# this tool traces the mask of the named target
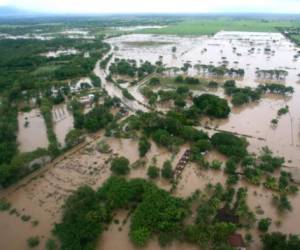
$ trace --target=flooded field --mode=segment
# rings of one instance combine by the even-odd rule
[[[186,37],[138,34],[128,35],[108,39],[107,42],[119,48],[115,53],[115,57],[133,59],[139,63],[147,60],[153,63],[161,59],[164,64],[171,69],[180,68],[186,61],[194,66],[198,64],[221,66],[225,62],[228,68],[240,68],[245,70],[244,78],[237,81],[238,86],[258,87],[262,80],[258,78],[256,73],[257,69],[266,70],[286,70],[288,74],[282,83],[293,87],[295,91],[292,97],[286,98],[275,96],[265,96],[260,102],[247,105],[241,108],[234,108],[228,120],[220,121],[211,121],[210,125],[219,129],[261,139],[258,144],[249,145],[253,148],[259,148],[263,145],[267,145],[277,154],[285,156],[287,160],[291,160],[290,166],[300,166],[300,108],[300,87],[299,83],[300,61],[296,56],[299,50],[295,45],[279,33],[232,32],[220,32],[212,37],[203,36],[199,37]],[[288,104],[290,113],[280,118],[277,128],[271,128],[271,120],[275,118],[278,110]],[[192,76],[203,76],[196,67],[191,67],[187,73]],[[138,101],[144,99],[140,94],[136,94],[136,87],[132,93]],[[144,46],[145,42],[156,42],[155,50],[152,46]],[[176,47],[176,52],[172,53],[172,47]],[[195,90],[194,95],[202,93]],[[275,80],[268,80],[268,82],[278,82]],[[225,95],[218,91],[217,95]]]
[[[18,136],[19,150],[22,152],[28,152],[36,150],[38,148],[48,148],[48,142],[45,122],[41,114],[39,109],[34,109],[27,113],[20,112],[18,116],[18,123],[19,129]]]
[[[17,213],[11,214],[4,212],[0,213],[0,220],[4,223],[0,223],[1,241],[1,248],[14,250],[26,249],[26,239],[33,235],[37,235],[41,237],[40,249],[44,249],[44,245],[47,238],[51,236],[50,232],[54,223],[59,221],[61,213],[61,208],[66,198],[80,186],[86,184],[96,188],[100,186],[111,174],[110,167],[110,160],[112,156],[119,155],[128,157],[132,164],[139,158],[137,141],[129,139],[121,139],[106,138],[99,134],[101,141],[105,140],[112,150],[110,154],[105,154],[97,152],[97,145],[99,141],[91,138],[87,138],[86,143],[74,149],[70,152],[56,160],[44,169],[37,173],[36,177],[25,179],[16,186],[6,190],[0,195],[6,197],[12,203],[12,209],[16,209]],[[171,159],[171,154],[167,151],[160,149],[153,144],[152,148],[148,155],[149,162],[154,156],[160,168],[165,159]],[[132,170],[129,178],[141,177],[146,178],[147,167]],[[32,217],[28,223],[21,220],[21,215],[28,215]],[[167,189],[171,186],[163,181],[158,181],[158,184]],[[36,220],[40,223],[32,227],[31,222]],[[18,234],[15,234],[15,226],[18,226]],[[99,249],[111,249],[102,246]]]

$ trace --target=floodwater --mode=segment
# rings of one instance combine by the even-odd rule
[[[68,132],[73,129],[73,117],[72,113],[68,111],[66,104],[62,105],[54,106],[52,110],[52,114],[54,125],[54,130],[57,137],[58,141],[62,147],[65,145],[65,138]]]
[[[132,26],[116,27],[112,28],[114,29],[122,31],[135,31],[145,29],[160,29],[165,27],[167,26],[153,25],[140,25],[136,26]]]
[[[218,121],[214,120],[202,121],[211,127],[210,134],[217,129],[229,131],[248,136],[249,150],[256,153],[264,146],[269,146],[276,154],[285,156],[287,160],[292,160],[287,165],[300,168],[299,140],[300,132],[300,111],[299,107],[300,93],[297,75],[300,71],[299,61],[293,59],[297,51],[296,47],[279,34],[269,33],[220,32],[213,37],[186,37],[143,35],[131,35],[112,38],[107,41],[120,48],[115,53],[115,57],[119,57],[156,62],[162,54],[162,60],[169,67],[180,67],[185,62],[219,65],[225,57],[230,67],[239,67],[245,69],[245,77],[237,83],[242,86],[255,86],[259,84],[255,74],[256,68],[265,69],[286,69],[289,73],[286,79],[286,84],[295,87],[295,92],[292,97],[284,98],[272,95],[265,96],[260,102],[233,109],[229,119]],[[98,140],[88,137],[85,146],[79,146],[46,167],[34,178],[28,177],[12,188],[0,192],[0,196],[7,197],[20,214],[32,215],[32,220],[38,220],[39,224],[34,228],[30,222],[22,222],[20,218],[5,212],[0,214],[0,248],[9,249],[26,249],[26,238],[37,235],[42,237],[39,249],[44,249],[45,240],[51,235],[50,231],[54,223],[60,220],[61,208],[66,198],[81,185],[87,184],[95,188],[99,187],[111,174],[109,160],[116,155],[127,157],[132,164],[139,159],[138,152],[138,142],[133,139],[123,139],[107,138],[98,133],[100,140],[106,140],[113,152],[105,155],[96,151]],[[259,207],[263,210],[263,214],[257,214],[257,218],[268,217],[272,218],[273,222],[279,220],[283,223],[278,229],[274,223],[270,226],[272,231],[280,231],[287,233],[300,234],[299,224],[296,219],[300,214],[300,194],[290,198],[294,211],[285,215],[278,215],[272,203],[272,193],[262,187],[253,186],[241,181],[239,186],[248,186],[248,204],[254,211]],[[198,189],[203,189],[207,183],[225,183],[226,177],[222,171],[204,170],[199,169],[196,164],[189,164],[184,170],[175,193],[179,197],[187,197]],[[128,237],[130,223],[129,219],[125,224],[112,224],[99,240],[97,250],[123,249],[128,250],[135,249]],[[147,166],[154,164],[161,168],[164,161],[172,158],[173,168],[189,145],[182,146],[178,154],[174,155],[152,143],[152,147],[145,158],[146,166],[131,170],[128,178],[134,178],[139,177],[146,178]],[[121,98],[123,104],[135,111],[139,109],[146,110],[138,90],[143,83],[128,89],[139,102],[126,100],[117,86],[105,80],[108,70],[100,70],[98,61],[94,71],[102,79],[102,85],[107,91],[109,95]],[[19,113],[19,133],[18,140],[26,144],[30,142],[29,138],[42,139],[36,132],[44,131],[47,143],[45,124],[40,130],[41,125],[35,127],[26,139],[20,140],[32,123],[31,119],[28,128],[24,128],[25,114]],[[150,41],[163,41],[157,48],[127,46],[123,41]],[[270,120],[276,118],[277,110],[285,106],[289,105],[289,113],[280,118],[277,128],[272,128]],[[185,249],[190,250],[198,249],[194,246],[176,243],[166,249],[171,250]],[[255,241],[249,248],[255,250],[260,248],[259,234],[255,229],[251,229]],[[222,161],[226,160],[223,156],[215,152],[211,152],[205,156],[209,162],[215,159]],[[71,118],[67,118],[57,122],[56,127],[62,122],[62,134],[65,134]],[[154,181],[162,188],[169,190],[172,185],[160,179]],[[145,249],[150,250],[160,249],[157,241],[153,239]],[[126,211],[118,211],[116,216],[122,221],[126,216]],[[270,55],[263,53],[266,47],[275,52]],[[188,74],[195,75],[199,73],[193,68]],[[178,47],[176,53],[172,53],[172,46]],[[248,52],[254,46],[254,52]],[[60,142],[64,136],[58,136]],[[218,90],[217,95],[223,95]]]
[[[18,136],[19,150],[22,152],[30,152],[35,150],[38,148],[48,148],[48,141],[46,127],[44,120],[41,113],[39,109],[33,109],[27,113],[20,112],[18,115],[18,128],[19,126]]]
[[[173,75],[178,74],[178,68],[188,61],[191,65],[202,64],[219,66],[226,62],[228,68],[240,68],[245,70],[244,78],[237,80],[238,86],[245,86],[256,87],[263,81],[256,76],[256,70],[284,70],[288,72],[286,79],[280,82],[294,88],[295,92],[292,97],[286,98],[275,96],[264,96],[260,102],[250,104],[240,108],[234,108],[229,118],[225,120],[211,121],[210,125],[219,129],[259,139],[249,146],[256,152],[263,146],[267,146],[280,155],[285,156],[287,160],[291,160],[288,166],[300,167],[300,94],[299,76],[300,68],[300,59],[295,57],[300,49],[279,33],[235,32],[220,32],[212,37],[203,36],[197,37],[186,37],[140,34],[125,35],[108,39],[106,41],[119,48],[115,53],[115,57],[130,59],[135,59],[138,64],[147,60],[154,63],[160,59],[168,67]],[[276,118],[278,109],[289,105],[289,113],[279,118],[279,124],[275,128],[271,128],[271,120]],[[137,100],[144,101],[144,97],[140,95],[138,86],[129,88]],[[202,72],[193,67],[188,70],[188,75],[199,76],[205,76]],[[149,41],[156,42],[156,48],[139,45]],[[193,91],[195,95],[199,95],[203,91]],[[175,53],[171,52],[174,45],[177,49]],[[218,95],[224,97],[224,93],[218,91]],[[276,80],[269,80],[269,82],[276,82]],[[134,43],[138,45],[132,47]]]

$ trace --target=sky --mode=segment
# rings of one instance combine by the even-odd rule
[[[212,13],[220,12],[269,13],[287,13],[300,14],[300,0],[0,0],[0,6],[11,6],[27,10],[57,13],[141,13]]]

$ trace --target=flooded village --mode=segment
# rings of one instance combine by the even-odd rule
[[[151,34],[152,30],[166,29],[169,24],[155,25],[138,24],[130,26],[109,26],[109,35],[101,35],[101,40],[96,40],[96,29],[65,29],[55,33],[12,34],[0,33],[0,41],[34,39],[44,41],[62,38],[92,41],[86,48],[80,42],[73,44],[68,41],[64,46],[50,45],[48,52],[38,50],[38,56],[47,61],[47,74],[53,75],[53,84],[45,90],[39,85],[22,91],[23,98],[13,104],[16,111],[16,158],[12,157],[11,164],[17,169],[22,166],[17,180],[1,174],[0,207],[0,250],[39,249],[92,249],[101,250],[124,249],[166,250],[223,249],[263,249],[263,237],[271,232],[299,235],[300,196],[299,191],[300,177],[300,47],[283,32],[218,31],[211,35],[199,35]],[[100,216],[93,210],[82,217],[85,223],[105,220],[92,244],[76,248],[68,247],[63,237],[78,233],[66,228],[62,225],[76,213],[66,216],[70,199],[82,187],[91,187],[100,203],[94,206],[99,210],[114,209],[110,214],[108,210]],[[167,209],[177,212],[178,206],[182,209],[176,214],[160,214],[169,218],[161,228],[156,228],[149,222],[136,222],[144,200],[150,199],[147,189],[155,193],[172,197],[172,202],[166,198]],[[135,180],[145,180],[142,199],[117,207],[119,182],[117,175],[129,185]],[[211,219],[212,231],[224,229],[225,243],[216,236],[202,235],[201,213]],[[57,69],[71,63],[79,72],[81,59],[89,61],[83,67],[90,73],[69,77],[71,70],[58,74]],[[159,238],[173,222],[181,228],[180,235],[174,234]],[[126,174],[114,170],[113,163],[118,160],[126,166]],[[209,245],[201,245],[202,238],[211,237]],[[84,209],[83,201],[69,207]],[[150,224],[154,228],[149,235],[143,231]],[[141,224],[145,227],[135,235],[133,230]],[[86,242],[93,233],[90,228],[87,237],[78,241]],[[235,147],[234,143],[240,144],[228,154],[226,147]],[[270,222],[265,232],[262,228],[264,222]],[[137,245],[144,238],[150,239],[145,244]],[[81,214],[78,219],[73,227],[79,227]],[[220,103],[225,105],[228,111],[223,107],[213,108]],[[45,66],[41,66],[37,75],[42,74]],[[109,186],[111,181],[116,181],[115,188]],[[222,199],[217,195],[218,190],[223,194]],[[230,142],[222,142],[227,135]],[[201,103],[203,95],[208,98]],[[140,184],[132,184],[135,189]],[[109,202],[104,199],[117,199]]]

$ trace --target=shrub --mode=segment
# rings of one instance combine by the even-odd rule
[[[148,151],[149,151],[151,147],[151,143],[148,141],[146,137],[141,137],[139,141],[139,153],[140,157],[144,157]]]
[[[128,174],[130,170],[129,167],[129,160],[127,158],[123,157],[118,157],[114,159],[113,158],[111,165],[111,171],[115,174],[120,175],[124,175]]]
[[[39,236],[34,236],[27,239],[27,244],[30,248],[34,248],[38,246],[40,242]]]
[[[149,84],[153,86],[153,85],[157,85],[160,84],[160,79],[156,77],[152,77],[149,82]]]
[[[258,228],[260,231],[265,233],[266,232],[267,232],[272,222],[273,221],[269,218],[264,218],[260,220],[259,220],[258,224]]]
[[[159,168],[155,166],[149,166],[147,173],[147,175],[150,177],[148,178],[155,179],[159,177]]]
[[[174,174],[173,171],[171,162],[168,160],[164,162],[163,167],[161,171],[162,176],[163,178],[168,180],[172,179]]]

